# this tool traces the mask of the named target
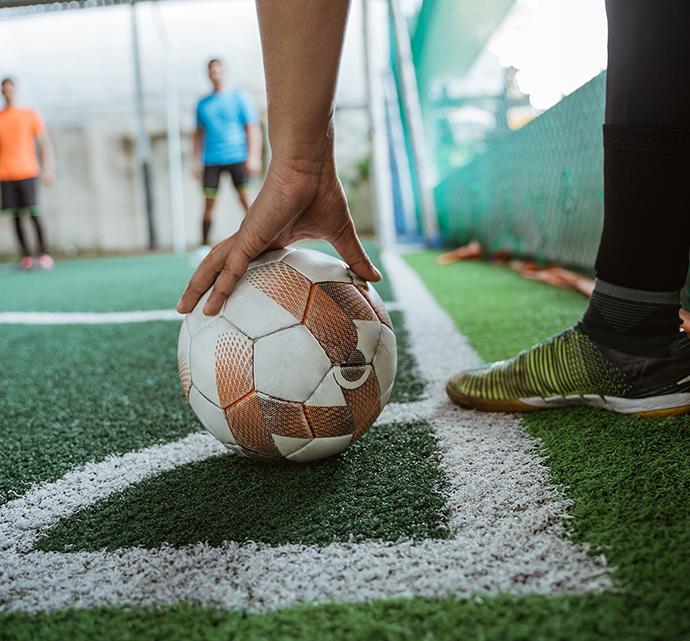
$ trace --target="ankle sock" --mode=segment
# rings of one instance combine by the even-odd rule
[[[643,356],[658,357],[669,356],[671,348],[678,341],[680,321],[679,314],[679,292],[658,292],[633,289],[612,284],[601,280],[597,280],[589,305],[578,327],[596,343],[625,353]]]

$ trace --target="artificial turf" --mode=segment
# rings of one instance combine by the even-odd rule
[[[193,271],[189,255],[159,254],[148,254],[139,256],[65,260],[58,261],[53,271],[20,271],[12,264],[0,265],[3,294],[0,298],[0,312],[7,311],[111,312],[138,310],[173,309]],[[392,300],[389,281],[385,278],[375,286],[384,300]],[[365,242],[366,249],[381,271],[380,260],[375,243]],[[312,242],[303,245],[332,254],[336,253],[328,243]]]
[[[63,639],[209,639],[336,641],[369,639],[387,641],[453,641],[457,639],[481,639],[485,641],[678,641],[690,639],[690,468],[688,462],[690,420],[683,417],[653,421],[618,416],[599,410],[553,410],[524,416],[527,429],[539,438],[553,478],[574,501],[569,527],[575,540],[591,543],[593,553],[603,551],[615,568],[616,589],[608,593],[550,597],[478,596],[472,599],[409,599],[352,605],[304,606],[270,614],[230,613],[187,605],[154,609],[93,609],[35,615],[0,614],[0,639],[52,640]],[[484,359],[491,360],[512,355],[577,320],[586,302],[580,296],[523,280],[510,271],[481,263],[461,263],[442,268],[435,266],[435,253],[421,252],[407,258]]]

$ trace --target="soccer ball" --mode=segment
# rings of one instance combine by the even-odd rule
[[[396,340],[386,308],[374,288],[348,270],[344,263],[323,253],[304,249],[286,248],[265,253],[253,262],[217,316],[205,317],[202,311],[208,292],[182,323],[178,346],[179,376],[184,393],[202,425],[224,444],[257,460],[308,462],[336,455],[357,439],[374,423],[390,396],[396,372]]]

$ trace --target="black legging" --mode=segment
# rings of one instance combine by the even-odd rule
[[[16,212],[14,215],[15,230],[17,238],[23,257],[30,256],[31,252],[25,235],[20,212]],[[32,215],[31,218],[34,226],[38,251],[41,255],[47,253],[41,221],[38,216]]]
[[[690,205],[688,185],[690,181],[690,0],[606,0],[609,36],[606,106],[604,134],[605,154],[605,221],[596,267],[598,277],[614,284],[651,291],[671,291],[681,289],[687,277],[690,248]]]

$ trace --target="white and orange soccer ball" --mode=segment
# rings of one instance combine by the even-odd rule
[[[205,317],[202,312],[208,293],[185,319],[179,335],[178,361],[181,384],[188,401],[204,427],[226,446],[239,449],[250,458],[272,461],[287,459],[299,462],[319,460],[339,453],[371,427],[390,396],[396,372],[396,339],[389,316],[376,290],[353,274],[342,261],[313,250],[288,248],[265,253],[252,263],[217,317]]]

